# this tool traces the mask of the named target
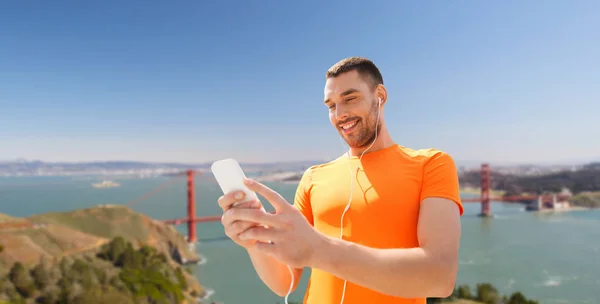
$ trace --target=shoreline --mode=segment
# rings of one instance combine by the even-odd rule
[[[463,187],[459,188],[460,193],[469,194],[476,194],[480,195],[481,193],[481,189],[479,188],[466,187]],[[495,197],[500,197],[504,195],[505,191],[501,190],[498,190],[490,189],[490,196]]]
[[[544,213],[558,213],[574,211],[587,211],[599,209],[600,208],[591,208],[579,206],[572,206],[568,207],[559,208],[551,209],[547,209],[537,210],[533,212]]]
[[[283,172],[271,173],[257,176],[253,177],[256,181],[261,182],[269,182],[292,183],[299,183],[302,176],[303,172],[291,171]]]

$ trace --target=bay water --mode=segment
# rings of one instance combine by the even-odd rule
[[[598,303],[600,299],[600,210],[547,213],[525,212],[522,205],[493,202],[492,207],[494,218],[478,218],[479,203],[467,203],[462,220],[462,232],[459,274],[457,284],[468,284],[474,287],[476,283],[487,282],[491,283],[503,293],[521,291],[528,297],[536,299],[543,303]],[[167,177],[140,179],[116,179],[122,186],[115,188],[96,189],[90,186],[99,179],[90,177],[0,177],[0,213],[21,217],[45,212],[70,210],[102,204],[123,204],[140,196],[167,181]],[[228,304],[249,303],[284,303],[283,299],[270,291],[258,278],[245,251],[227,239],[219,222],[197,224],[199,242],[197,249],[207,262],[193,268],[202,285],[213,291],[211,300]],[[133,205],[132,209],[157,219],[181,218],[186,216],[186,181],[182,178],[148,198]],[[198,177],[195,184],[197,208],[197,216],[221,214],[216,201],[222,193],[212,178]],[[266,183],[291,202],[296,188],[296,184]],[[298,289],[290,296],[290,301],[302,301],[310,271],[306,269]],[[178,231],[186,234],[186,226],[177,226]],[[463,198],[476,196],[464,193]]]

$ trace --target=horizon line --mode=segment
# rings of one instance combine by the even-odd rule
[[[208,165],[219,159],[203,161],[192,161],[188,162],[184,161],[157,161],[129,160],[125,159],[111,160],[92,160],[70,161],[54,161],[35,159],[14,158],[16,159],[8,159],[0,160],[0,163],[13,163],[17,162],[59,164],[57,163],[68,164],[103,163],[132,163],[155,164],[186,165]],[[506,161],[492,161],[470,160],[455,160],[457,167],[465,166],[458,163],[480,164],[487,163],[491,165],[495,163],[500,167],[505,166],[555,166],[559,165],[564,166],[570,166],[591,164],[600,162],[598,159],[592,159],[588,160],[561,160],[536,162]],[[296,163],[315,162],[319,163],[328,162],[327,160],[309,159],[304,160],[298,159],[299,160],[276,161],[239,161],[240,164],[256,165],[275,164],[285,164]]]

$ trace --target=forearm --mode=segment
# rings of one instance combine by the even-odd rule
[[[257,273],[263,282],[274,292],[280,296],[285,296],[289,290],[291,279],[290,272],[287,266],[273,258],[254,249],[249,249],[248,252],[253,265]],[[294,277],[294,284],[292,291],[296,289],[298,283],[301,277],[302,269],[293,269]]]
[[[446,297],[452,293],[457,270],[456,263],[446,258],[434,255],[421,248],[395,249],[376,249],[333,238],[325,238],[324,245],[319,249],[311,266],[322,270],[353,283],[382,293],[405,298]]]

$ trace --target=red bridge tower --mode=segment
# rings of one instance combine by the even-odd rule
[[[187,206],[188,216],[187,220],[188,230],[188,243],[192,244],[197,242],[197,238],[196,234],[195,207],[195,203],[194,180],[194,170],[187,170]]]
[[[480,216],[487,217],[491,216],[490,203],[490,189],[491,185],[490,178],[490,165],[484,162],[481,166],[481,211]]]

